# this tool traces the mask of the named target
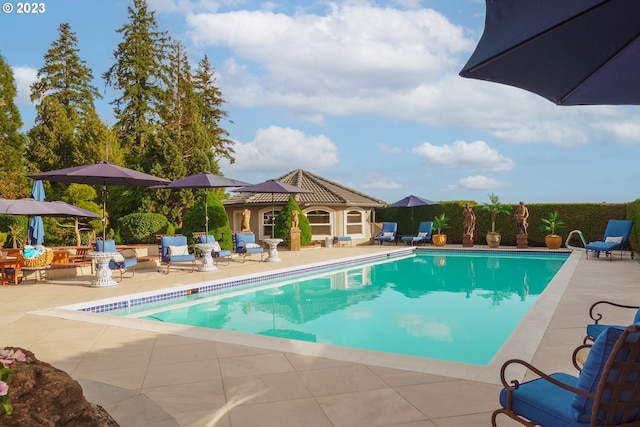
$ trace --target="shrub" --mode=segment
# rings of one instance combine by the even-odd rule
[[[220,200],[214,192],[208,191],[206,197],[209,234],[214,235],[219,244],[222,249],[232,249],[233,245],[233,239],[231,229],[225,209]],[[190,209],[184,212],[183,217],[182,232],[188,239],[191,244],[195,243],[192,236],[193,232],[205,232],[205,213],[204,204],[200,202]]]
[[[304,214],[293,197],[291,195],[288,201],[277,216],[274,227],[274,237],[283,239],[283,243],[285,246],[290,245],[290,230],[292,222],[292,211],[296,209],[299,213],[299,222],[298,226],[301,232],[300,241],[301,246],[308,246],[311,242],[312,235],[311,228],[308,218]]]
[[[168,221],[164,215],[152,213],[133,213],[122,217],[118,221],[119,229],[118,234],[122,243],[153,243],[157,242],[156,234],[163,234],[167,227]]]

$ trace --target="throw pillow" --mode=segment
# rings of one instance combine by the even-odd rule
[[[189,247],[185,245],[183,246],[170,246],[172,245],[168,246],[169,254],[172,256],[174,256],[189,255],[188,248]]]
[[[255,243],[247,243],[246,242],[245,247],[249,249],[250,248],[260,248],[261,246],[259,244]]]
[[[221,248],[218,242],[214,242],[212,245],[213,249],[212,248],[213,252],[220,252],[221,250]]]
[[[608,243],[622,243],[623,237],[614,237],[610,236],[605,238],[605,242]]]
[[[393,238],[394,234],[393,232],[383,232],[382,235],[382,237],[387,238]]]

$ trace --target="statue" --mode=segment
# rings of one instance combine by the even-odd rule
[[[465,207],[463,210],[463,235],[468,235],[473,236],[475,228],[476,217],[474,212],[472,208],[469,203],[466,203]]]
[[[291,228],[298,228],[299,224],[299,211],[293,209],[292,214]]]
[[[524,204],[524,202],[520,201],[515,213],[515,217],[517,229],[517,234],[527,235],[529,213],[528,208]]]
[[[250,221],[251,211],[248,209],[244,209],[243,213],[242,214],[242,227],[241,231],[245,232],[249,232],[251,231],[250,226]]]

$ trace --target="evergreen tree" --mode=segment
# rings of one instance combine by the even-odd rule
[[[23,172],[23,164],[22,155],[24,150],[25,140],[25,135],[19,132],[23,124],[19,111],[14,100],[17,94],[17,90],[13,73],[11,69],[6,62],[4,57],[0,54],[0,148],[0,178],[4,178],[9,172]]]
[[[280,211],[276,218],[274,226],[274,237],[283,239],[283,245],[290,245],[290,231],[292,224],[292,212],[296,209],[299,213],[299,224],[301,245],[306,246],[310,244],[312,236],[310,223],[308,219],[304,214],[295,200],[291,195],[287,202]]]
[[[122,95],[113,101],[117,122],[115,126],[117,137],[122,147],[135,163],[147,150],[148,139],[157,131],[161,106],[164,104],[166,77],[167,70],[163,60],[166,56],[168,37],[165,32],[158,31],[154,11],[149,10],[146,0],[133,0],[133,6],[128,8],[129,22],[116,31],[124,37],[114,52],[115,62],[103,75],[107,85],[121,91]]]
[[[108,148],[108,142],[113,140],[109,130],[99,118],[95,110],[95,100],[101,98],[98,89],[92,84],[93,76],[91,69],[86,66],[86,62],[80,58],[77,46],[77,39],[67,22],[59,25],[59,38],[52,43],[51,47],[44,56],[44,65],[38,70],[38,79],[31,87],[31,98],[36,104],[37,115],[35,125],[28,133],[29,138],[25,152],[27,169],[33,172],[69,167],[90,163],[107,158],[117,158],[117,145],[112,143]]]
[[[234,143],[229,137],[229,133],[220,126],[220,122],[224,119],[228,119],[228,113],[222,109],[222,104],[225,103],[220,90],[216,85],[215,71],[211,65],[207,56],[205,55],[198,65],[193,78],[195,91],[198,95],[198,105],[200,116],[206,135],[206,139],[210,147],[216,160],[223,157],[228,159],[230,163],[234,163],[235,159],[233,155],[235,152],[233,148]]]

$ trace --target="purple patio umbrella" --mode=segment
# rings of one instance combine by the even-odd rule
[[[436,202],[413,195],[409,195],[400,200],[397,201],[389,205],[389,207],[406,207],[410,208],[411,226],[413,226],[414,222],[414,216],[413,207],[438,204]]]
[[[30,244],[34,243],[40,246],[44,241],[44,224],[41,216],[37,215],[31,219],[29,224],[28,235],[28,243]],[[35,180],[33,184],[31,196],[34,199],[40,201],[45,201],[45,193],[43,184],[41,180]]]
[[[103,225],[103,240],[106,239],[106,208],[107,186],[118,185],[134,187],[146,187],[161,184],[169,184],[168,180],[134,170],[119,166],[106,161],[99,161],[93,164],[85,165],[39,173],[28,176],[34,179],[65,183],[75,183],[93,185],[101,185],[103,188],[103,213],[102,217]]]
[[[272,222],[275,215],[275,201],[274,194],[289,194],[308,193],[312,193],[313,191],[300,187],[294,185],[286,184],[276,180],[268,180],[261,183],[235,189],[234,192],[263,193],[271,193],[272,211]],[[272,223],[271,229],[272,239],[274,236],[274,227]]]
[[[559,105],[640,105],[640,24],[640,0],[487,0],[484,32],[474,52],[460,73],[460,76],[500,83],[520,88],[538,94]]]
[[[27,216],[35,215],[38,216],[63,217],[77,217],[100,218],[100,215],[66,203],[62,201],[55,201],[49,202],[36,200],[32,198],[14,199],[8,199],[0,198],[0,214]]]
[[[249,183],[217,175],[210,172],[203,172],[173,181],[166,185],[159,186],[155,186],[152,188],[165,189],[176,189],[199,188],[209,189],[210,188],[215,188],[238,187],[251,185]],[[208,210],[205,193],[204,205],[205,209],[205,230],[207,236],[208,234]]]

